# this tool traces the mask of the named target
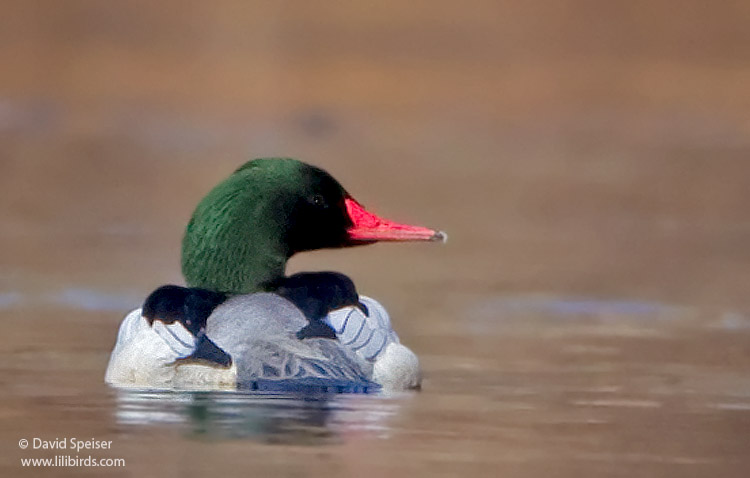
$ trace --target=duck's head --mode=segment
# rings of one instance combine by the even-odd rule
[[[353,246],[382,241],[432,241],[445,239],[444,233],[427,228],[397,223],[383,219],[365,210],[336,180],[323,170],[293,159],[271,158],[249,161],[209,192],[198,205],[186,229],[182,247],[182,269],[188,285],[232,294],[249,293],[264,290],[283,275],[287,260],[295,253],[309,250]]]

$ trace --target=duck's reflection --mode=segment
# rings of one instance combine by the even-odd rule
[[[249,439],[272,443],[295,444],[324,444],[341,442],[349,433],[372,433],[380,436],[389,434],[388,422],[399,410],[406,396],[388,397],[377,395],[357,395],[335,394],[304,395],[238,392],[199,392],[116,390],[116,417],[119,424],[126,425],[151,426],[178,426],[184,429],[189,436],[199,439]]]

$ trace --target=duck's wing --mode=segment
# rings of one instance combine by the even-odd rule
[[[398,336],[392,328],[390,318],[385,308],[378,302],[370,297],[360,296],[360,302],[365,306],[366,312],[358,307],[347,307],[329,313],[325,320],[335,331],[340,342],[364,360],[373,364],[373,372],[369,379],[381,386],[383,390],[402,390],[419,388],[421,383],[421,372],[418,358],[409,348],[400,343]]]
[[[360,296],[360,300],[368,313],[357,307],[347,307],[330,312],[324,321],[332,327],[341,343],[352,350],[359,356],[368,361],[375,361],[383,352],[388,344],[399,341],[398,337],[392,328],[390,318],[385,308],[376,300],[366,296]]]
[[[158,320],[151,322],[143,316],[141,309],[136,309],[127,315],[120,325],[117,338],[105,374],[105,382],[115,386],[173,387],[188,388],[192,386],[209,387],[213,385],[223,388],[234,382],[234,369],[230,370],[231,358],[218,348],[214,348],[210,340],[203,336],[196,338],[178,321],[166,324]],[[194,363],[200,367],[193,367]]]
[[[207,321],[206,334],[213,342],[230,355],[237,368],[238,388],[265,388],[269,383],[289,386],[312,384],[318,386],[367,386],[372,372],[372,364],[364,360],[349,347],[343,346],[340,341],[322,338],[299,340],[295,334],[308,324],[308,320],[298,308],[284,298],[272,293],[259,293],[231,298],[217,308]]]

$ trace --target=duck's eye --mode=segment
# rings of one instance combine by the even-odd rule
[[[323,196],[319,194],[315,194],[311,199],[312,204],[319,207],[324,207],[325,205],[325,200]]]

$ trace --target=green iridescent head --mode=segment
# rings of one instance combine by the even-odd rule
[[[233,294],[244,294],[268,289],[273,282],[284,276],[287,260],[295,253],[308,250],[366,244],[381,240],[433,240],[442,238],[442,234],[428,229],[394,223],[380,218],[364,210],[332,176],[318,168],[290,158],[263,158],[247,162],[207,194],[198,205],[186,229],[182,245],[182,270],[188,285]]]

